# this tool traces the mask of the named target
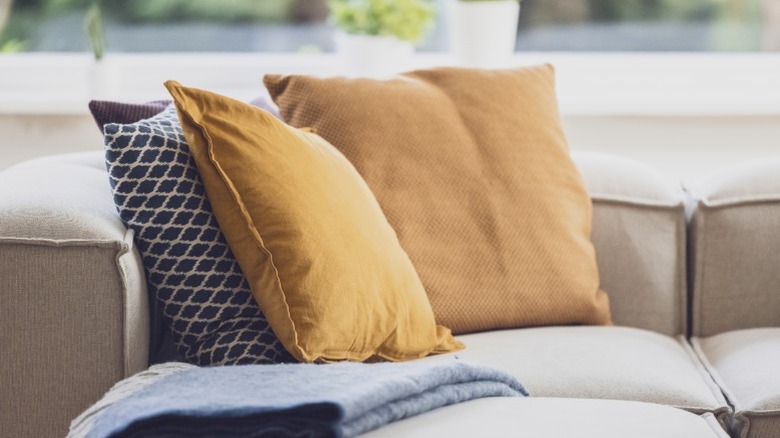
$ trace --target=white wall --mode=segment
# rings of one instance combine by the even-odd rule
[[[646,163],[660,170],[671,178],[679,179],[703,176],[737,162],[780,154],[780,117],[638,117],[570,116],[563,119],[571,147],[575,149],[599,151],[632,158]],[[27,159],[53,154],[102,149],[102,136],[89,115],[15,115],[1,114],[0,119],[0,170]]]
[[[517,66],[549,62],[555,66],[558,101],[572,148],[607,152],[641,160],[673,178],[695,177],[710,173],[736,162],[780,154],[780,58],[771,54],[688,53],[520,53],[511,60]],[[338,55],[262,54],[110,54],[98,71],[87,54],[41,54],[3,55],[0,62],[0,170],[28,158],[64,152],[102,149],[102,138],[85,109],[90,96],[133,103],[166,97],[162,82],[173,77],[189,85],[219,92],[245,101],[264,93],[261,79],[265,73],[276,72],[329,75],[346,73]],[[453,60],[446,54],[417,54],[409,67],[421,68],[452,64]],[[99,70],[108,78],[102,91],[93,88]]]
[[[102,136],[97,126],[90,116],[84,115],[30,115],[0,114],[0,171],[14,164],[30,159],[47,155],[71,152],[93,150],[100,151],[103,145]]]
[[[599,151],[632,158],[648,164],[675,179],[693,179],[713,173],[738,162],[772,156],[780,154],[780,116],[761,116],[757,117],[570,117],[565,119],[564,124],[572,148]]]

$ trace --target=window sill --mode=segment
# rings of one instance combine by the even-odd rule
[[[780,116],[780,56],[772,54],[678,53],[537,53],[517,53],[513,60],[514,66],[552,63],[556,69],[558,94],[563,116],[656,116],[660,117]],[[87,114],[86,102],[96,93],[92,84],[103,83],[101,98],[137,102],[167,98],[162,82],[174,78],[188,85],[209,89],[240,99],[250,99],[263,92],[262,76],[266,73],[333,75],[345,74],[336,55],[270,54],[224,54],[210,53],[188,54],[109,54],[98,69],[87,54],[32,53],[0,56],[0,114],[44,114],[77,115]],[[453,59],[445,54],[416,54],[411,68],[453,65]]]

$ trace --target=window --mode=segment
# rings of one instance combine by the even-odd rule
[[[780,0],[522,0],[517,51],[727,51],[752,52],[780,50]],[[105,0],[102,4],[108,50],[116,52],[222,52],[328,52],[333,50],[332,28],[327,24],[327,0]],[[5,52],[26,51],[74,52],[87,50],[87,42],[82,29],[84,14],[92,0],[0,0],[0,50]],[[435,27],[421,46],[420,51],[446,51],[446,0],[433,0],[439,11]]]

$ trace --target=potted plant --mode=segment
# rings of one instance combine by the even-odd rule
[[[88,8],[84,18],[84,31],[92,53],[94,61],[91,65],[88,77],[88,86],[90,97],[94,99],[108,98],[112,91],[112,80],[111,73],[107,68],[103,60],[106,46],[104,27],[101,9],[99,3],[95,2]]]
[[[520,6],[519,0],[450,0],[449,22],[451,50],[460,64],[469,67],[491,68],[502,67],[510,63],[515,47]]]
[[[406,69],[410,63],[415,44],[420,42],[431,24],[434,16],[434,7],[426,0],[330,0],[329,5],[331,19],[338,29],[335,38],[337,53],[341,54],[351,74],[367,76],[386,76]]]

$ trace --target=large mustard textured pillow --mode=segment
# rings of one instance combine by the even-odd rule
[[[366,360],[378,357],[390,360],[404,360],[463,348],[445,327],[437,326],[421,281],[367,185],[345,157],[319,136],[289,127],[265,111],[225,97],[167,82],[167,87],[175,101],[184,132],[216,217],[260,307],[285,348],[300,361]]]
[[[268,75],[264,81],[286,122],[298,127],[309,127],[343,152],[367,181],[421,277],[437,319],[457,333],[504,328],[560,324],[610,324],[608,296],[600,290],[594,249],[590,240],[591,204],[584,183],[570,158],[557,107],[552,66],[504,70],[478,70],[443,68],[411,72],[390,80],[332,78]]]

